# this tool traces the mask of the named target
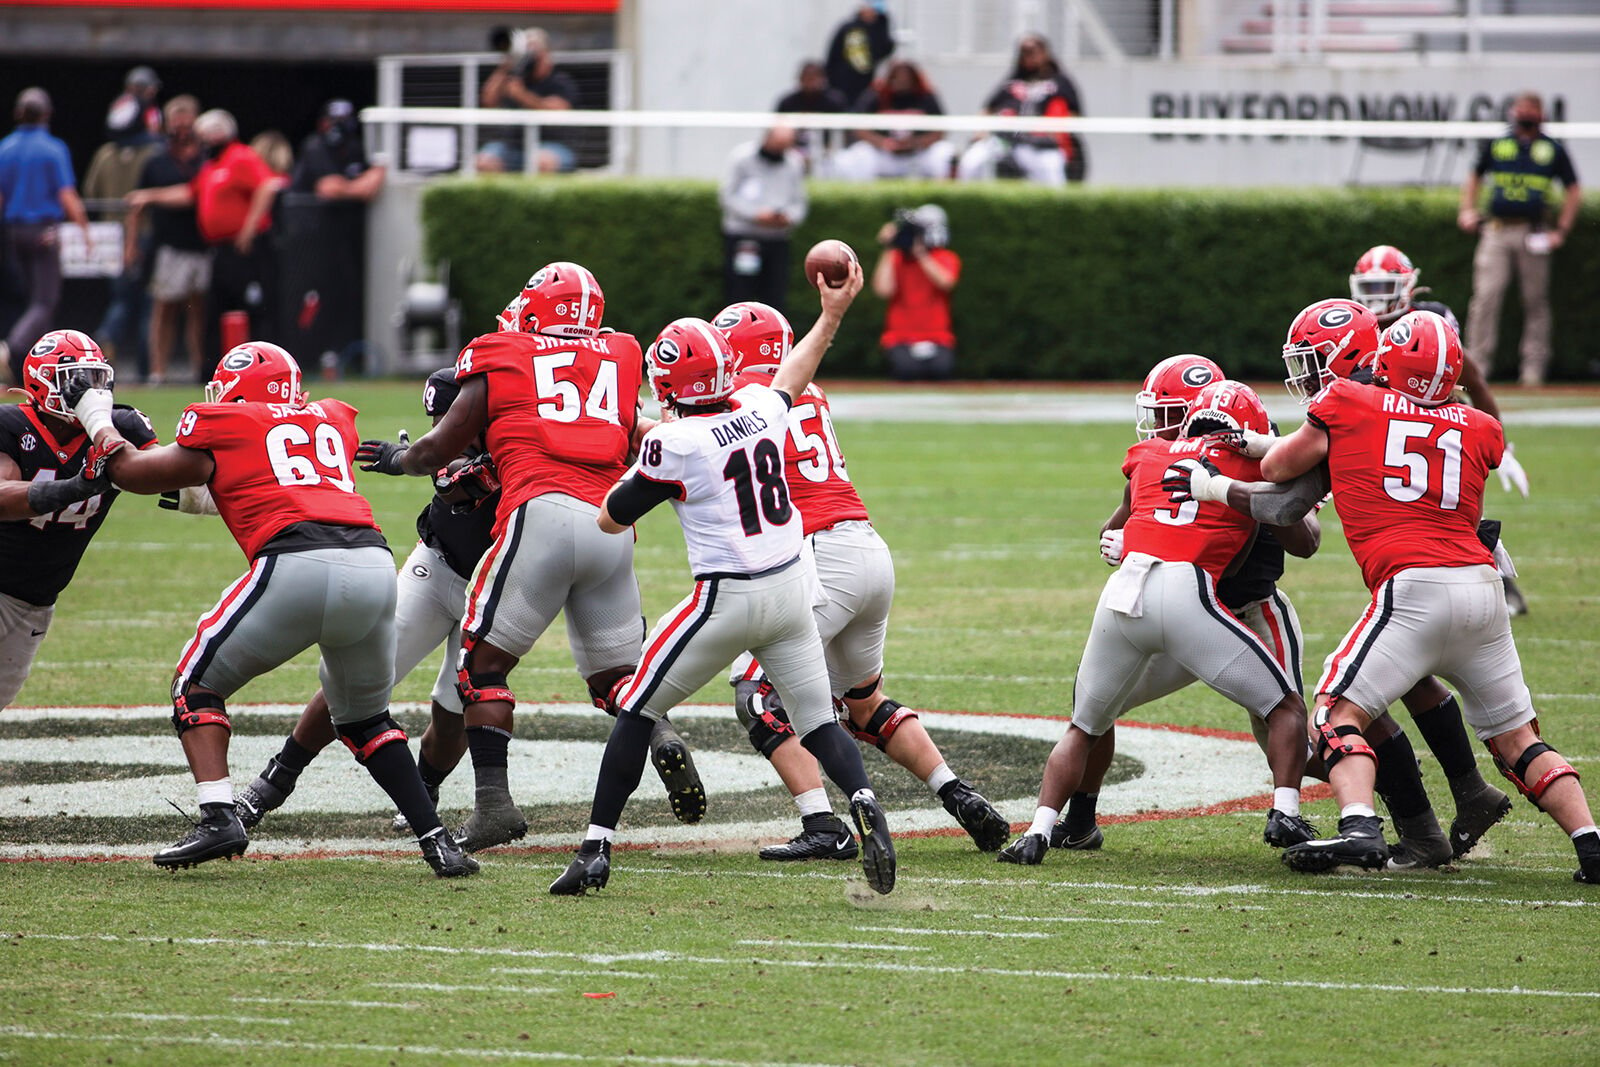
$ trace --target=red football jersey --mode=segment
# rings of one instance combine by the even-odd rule
[[[843,521],[869,519],[868,512],[849,478],[844,457],[834,432],[828,400],[822,389],[813,383],[795,401],[790,411],[784,457],[786,478],[792,503],[801,510],[804,535],[808,536]],[[752,382],[770,386],[775,372],[754,369],[736,377],[736,389]]]
[[[220,515],[248,558],[254,558],[270,540],[291,524],[305,521],[377,528],[369,502],[355,490],[351,459],[359,442],[355,424],[356,408],[336,399],[324,399],[301,406],[260,403],[199,403],[188,406],[179,420],[176,444],[210,452],[217,465],[208,486]]]
[[[1429,408],[1414,404],[1392,390],[1338,378],[1312,400],[1307,419],[1329,432],[1329,464],[1335,504],[1348,543],[1370,590],[1407,567],[1454,567],[1493,563],[1493,556],[1477,536],[1486,478],[1503,458],[1505,446],[1501,423],[1479,410],[1458,403]]]
[[[566,494],[598,506],[626,470],[642,381],[643,356],[637,340],[629,334],[611,333],[592,338],[573,338],[509,332],[480,335],[461,352],[456,365],[457,381],[464,382],[474,375],[486,376],[488,413],[487,450],[494,456],[503,488],[496,523],[526,501],[550,493]]]
[[[1140,552],[1168,562],[1193,562],[1218,579],[1253,533],[1254,520],[1222,503],[1192,501],[1176,504],[1161,484],[1167,468],[1180,460],[1205,458],[1229,477],[1250,481],[1260,480],[1260,463],[1200,437],[1171,441],[1153,437],[1130,446],[1121,469],[1132,484],[1131,514],[1124,528],[1124,553]]]

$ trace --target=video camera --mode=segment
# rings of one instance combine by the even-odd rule
[[[895,225],[895,231],[890,245],[904,253],[909,253],[916,242],[921,241],[926,244],[926,234],[924,225],[917,219],[914,209],[894,209],[891,218]]]

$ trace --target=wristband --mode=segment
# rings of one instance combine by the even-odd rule
[[[1208,502],[1227,503],[1228,491],[1234,483],[1235,479],[1222,475],[1212,475],[1205,479],[1194,493],[1196,499]]]

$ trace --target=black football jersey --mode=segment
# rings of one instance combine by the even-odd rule
[[[1268,525],[1259,525],[1254,545],[1239,569],[1233,575],[1222,578],[1216,585],[1217,598],[1231,611],[1237,611],[1251,603],[1269,598],[1275,591],[1276,582],[1282,577],[1285,567],[1285,550]]]
[[[36,606],[52,605],[70,581],[92,537],[101,526],[117,493],[113,490],[70,505],[49,515],[0,523],[0,591]],[[90,442],[81,432],[66,442],[59,441],[49,423],[29,403],[0,406],[0,449],[17,463],[23,481],[66,479],[81,473]],[[158,440],[148,418],[134,407],[115,405],[112,418],[117,431],[134,447],[145,448]]]
[[[484,499],[475,510],[465,513],[454,513],[450,504],[435,495],[418,516],[417,529],[420,540],[439,553],[457,574],[469,579],[478,561],[493,541],[492,531],[500,496],[497,491]],[[432,372],[425,383],[423,408],[427,414],[437,420],[444,416],[460,392],[453,365]]]

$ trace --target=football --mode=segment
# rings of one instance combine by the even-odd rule
[[[817,275],[821,274],[829,287],[839,287],[848,278],[851,264],[858,261],[856,254],[848,244],[836,239],[826,239],[813,246],[806,255],[804,263],[806,281],[815,288]]]

